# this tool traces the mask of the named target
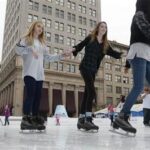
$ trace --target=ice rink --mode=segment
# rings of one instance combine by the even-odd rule
[[[93,133],[78,131],[76,127],[76,125],[77,119],[61,119],[61,126],[56,126],[55,123],[55,119],[53,118],[49,118],[48,120],[47,129],[45,133],[40,133],[28,132],[20,133],[20,121],[12,121],[10,122],[10,126],[2,126],[0,123],[0,150],[150,150],[150,128],[146,127],[143,126],[142,122],[142,118],[132,118],[132,124],[136,127],[138,131],[137,132],[136,137],[129,137],[122,135],[120,135],[109,132],[110,126],[110,121],[107,119],[95,119],[95,124],[99,125],[100,129],[98,133]]]

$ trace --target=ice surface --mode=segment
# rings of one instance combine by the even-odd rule
[[[142,124],[142,118],[132,118],[132,123],[137,129],[137,133],[136,137],[129,137],[121,135],[116,134],[109,132],[110,126],[110,120],[108,119],[95,119],[95,124],[99,125],[100,129],[98,133],[90,133],[78,131],[76,127],[77,119],[67,118],[69,119],[62,119],[61,117],[61,126],[56,126],[55,123],[55,119],[53,118],[49,118],[48,120],[47,129],[46,133],[35,133],[30,132],[20,133],[20,121],[12,121],[10,122],[10,126],[2,126],[0,123],[0,150],[150,150],[150,128],[146,127]]]

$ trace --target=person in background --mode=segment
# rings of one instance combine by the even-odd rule
[[[141,98],[143,101],[143,124],[146,126],[150,126],[150,88],[149,87],[145,87],[144,90],[145,91],[141,94]]]
[[[5,122],[4,126],[6,126],[8,124],[9,126],[9,121],[10,113],[10,109],[8,105],[6,105],[4,110]]]
[[[114,119],[114,107],[113,103],[110,103],[108,106],[108,114],[110,118],[111,122],[111,127],[113,125]]]

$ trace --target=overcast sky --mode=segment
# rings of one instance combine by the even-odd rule
[[[136,0],[101,0],[102,6],[102,20],[107,22],[108,26],[108,30],[109,30],[108,34],[109,40],[114,40],[121,43],[125,44],[129,44],[130,32],[130,27],[131,21],[135,11],[135,6]],[[4,24],[5,16],[6,0],[0,0],[0,39],[0,60],[1,60],[3,37]]]

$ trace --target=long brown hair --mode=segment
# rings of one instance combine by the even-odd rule
[[[108,28],[105,34],[104,34],[102,38],[103,44],[103,52],[105,55],[109,46],[109,44],[107,36]],[[99,30],[100,25],[104,23],[105,24],[107,25],[107,23],[103,21],[101,22],[100,22],[96,25],[95,29],[91,32],[92,39],[93,40],[91,41],[96,40]]]
[[[25,39],[28,45],[33,45],[34,37],[33,38],[34,34],[34,30],[36,25],[38,24],[42,24],[42,25],[44,24],[40,21],[36,21],[32,23],[29,28],[27,32],[24,36]],[[45,37],[44,33],[44,29],[43,27],[43,32],[40,34],[38,38],[41,43],[41,44],[45,44]]]

